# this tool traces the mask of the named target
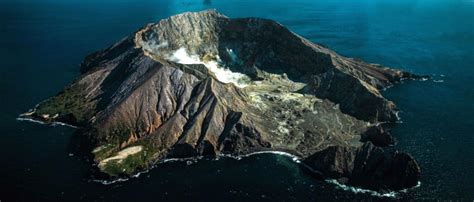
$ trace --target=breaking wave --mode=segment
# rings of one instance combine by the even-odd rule
[[[148,173],[151,169],[155,167],[154,165],[152,168],[141,171],[136,173],[136,174],[129,177],[123,178],[118,178],[111,180],[104,180],[92,179],[91,181],[100,183],[104,185],[110,185],[115,183],[128,181],[129,179],[134,178],[138,178],[141,174]]]
[[[48,123],[38,120],[30,118],[19,117],[17,118],[16,119],[16,120],[21,121],[26,121],[40,124],[44,125],[59,126],[57,125],[64,126],[65,126],[77,129],[79,127],[75,126],[61,122],[57,122],[57,121],[49,123]]]
[[[265,154],[274,154],[282,156],[290,157],[292,160],[293,161],[297,163],[301,163],[300,158],[297,156],[286,152],[278,151],[258,151],[260,152],[255,152],[243,155],[238,155],[238,156],[226,154],[221,154],[218,156],[232,158],[237,160],[241,160],[243,158],[249,157],[254,155]]]
[[[326,179],[325,182],[329,184],[335,185],[335,188],[340,189],[351,192],[357,194],[369,194],[372,196],[384,198],[396,198],[399,193],[404,193],[410,189],[418,188],[422,184],[420,182],[414,187],[397,191],[383,192],[379,192],[371,190],[343,184],[334,179]],[[159,162],[153,166],[146,170],[141,171],[134,175],[127,178],[119,178],[112,180],[91,180],[100,183],[104,185],[108,185],[120,182],[125,182],[132,178],[138,178],[142,174],[147,173],[155,167],[165,163],[180,162],[186,162],[187,165],[190,165],[199,161],[206,158],[202,156],[197,157],[179,158],[173,158],[165,159]],[[294,162],[298,164],[303,166],[312,172],[319,174],[321,174],[320,172],[301,162],[301,159],[297,156],[286,152],[280,151],[260,151],[242,155],[220,154],[215,158],[208,160],[218,160],[223,157],[226,158],[231,158],[237,160],[241,160],[248,157],[256,155],[265,154],[273,154],[288,157]]]
[[[112,180],[105,180],[91,179],[91,181],[100,183],[104,185],[109,185],[121,182],[127,181],[133,178],[138,178],[142,174],[147,173],[154,168],[160,165],[160,164],[176,162],[184,162],[188,165],[195,163],[204,158],[203,156],[196,156],[198,157],[178,158],[170,158],[160,161],[149,168],[138,172],[132,176],[116,178]],[[216,158],[210,160],[218,160],[223,157],[226,158],[231,158],[236,160],[240,160],[251,156],[263,154],[271,154],[289,157],[292,161],[298,164],[303,166],[310,171],[318,174],[322,174],[320,172],[301,162],[301,159],[297,156],[286,152],[280,151],[260,151],[242,155],[219,154]],[[334,179],[328,179],[324,181],[337,187],[337,188],[354,193],[359,194],[357,193],[368,194],[378,197],[383,197],[396,198],[398,193],[405,193],[408,189],[406,189],[398,191],[392,191],[384,193],[343,184]],[[68,124],[60,122],[56,122],[48,123],[38,120],[30,118],[19,117],[15,120],[22,121],[27,121],[44,125],[48,125],[57,126],[57,125],[66,126],[73,128],[78,128],[78,127]],[[401,122],[401,120],[397,110],[396,114],[398,121]],[[420,181],[416,186],[409,189],[417,188],[421,185]]]
[[[345,191],[349,191],[353,193],[356,193],[369,194],[373,196],[382,197],[396,198],[399,193],[403,193],[411,189],[417,188],[421,186],[421,182],[419,180],[417,184],[417,185],[411,188],[404,189],[399,191],[391,191],[386,193],[382,193],[375,191],[361,188],[347,185],[342,184],[337,181],[338,180],[333,179],[330,179],[326,180],[326,182],[331,184],[336,185],[336,187]]]
[[[104,185],[109,185],[130,180],[132,178],[138,178],[142,174],[147,173],[158,165],[166,163],[179,162],[184,162],[188,165],[195,163],[204,158],[203,156],[196,156],[198,157],[178,158],[171,158],[165,159],[157,163],[149,168],[145,170],[140,171],[133,175],[129,177],[124,177],[116,178],[112,180],[104,180],[92,179],[91,181],[100,183]],[[320,172],[301,162],[301,159],[297,156],[286,152],[280,151],[257,151],[259,152],[248,153],[250,154],[240,155],[220,154],[212,160],[218,160],[223,157],[226,158],[231,158],[237,160],[242,160],[243,158],[247,158],[251,156],[263,154],[272,154],[289,157],[292,161],[303,166],[312,172],[319,174],[321,174]],[[337,188],[354,193],[371,194],[369,195],[380,197],[385,197],[396,198],[398,193],[402,193],[407,191],[409,189],[400,190],[402,191],[392,191],[384,193],[343,184],[334,179],[328,179],[324,181],[337,187]],[[71,127],[74,128],[78,128],[75,126],[60,122],[56,122],[48,123],[41,121],[29,118],[18,117],[17,120],[20,121],[27,121],[37,123],[44,125],[50,125],[54,126],[58,125]],[[418,183],[415,187],[409,188],[410,189],[416,188],[420,186],[422,182],[418,182]],[[397,117],[398,119],[398,112]]]

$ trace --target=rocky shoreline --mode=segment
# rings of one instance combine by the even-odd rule
[[[132,175],[139,170],[149,168],[162,159],[227,155],[238,156],[264,151],[283,151],[298,157],[305,164],[340,183],[357,186],[373,190],[399,190],[417,185],[422,172],[415,160],[408,154],[383,148],[393,144],[393,139],[379,123],[393,123],[397,121],[397,109],[395,104],[382,96],[380,90],[391,86],[405,79],[416,79],[420,76],[341,56],[331,50],[302,38],[275,21],[257,18],[231,19],[213,10],[181,14],[148,25],[110,47],[87,56],[82,64],[80,77],[61,92],[39,104],[28,113],[22,114],[20,118],[30,118],[47,123],[60,122],[80,127],[78,132],[87,144],[83,145],[99,166],[100,171],[110,176]]]

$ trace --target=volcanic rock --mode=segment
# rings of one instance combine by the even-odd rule
[[[375,189],[400,189],[414,185],[419,178],[419,168],[411,156],[403,153],[388,154],[374,144],[384,146],[392,142],[385,137],[371,134],[371,128],[381,122],[393,122],[397,120],[395,104],[382,96],[379,90],[391,86],[401,80],[416,77],[409,73],[341,56],[329,49],[305,39],[272,20],[256,18],[245,18],[231,19],[213,10],[180,14],[146,26],[110,47],[87,56],[81,65],[79,78],[58,94],[44,101],[22,116],[48,122],[60,121],[80,127],[79,132],[84,139],[94,159],[100,166],[101,171],[112,176],[132,174],[167,158],[226,155],[242,155],[260,151],[285,151],[304,159],[307,164],[333,178],[348,178],[347,183]],[[362,134],[370,142],[364,144],[360,141]],[[129,148],[141,148],[131,153]]]

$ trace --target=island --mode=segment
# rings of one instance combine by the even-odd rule
[[[351,58],[344,57],[321,45],[311,42],[272,20],[257,18],[229,18],[212,9],[199,12],[188,12],[170,17],[144,27],[106,49],[91,54],[85,58],[81,65],[79,78],[55,96],[47,99],[19,117],[50,123],[61,122],[77,127],[83,141],[80,146],[89,153],[100,171],[112,177],[129,176],[171,158],[238,156],[267,151],[284,152],[297,158],[306,166],[326,178],[336,180],[340,183],[375,190],[399,190],[416,186],[422,173],[416,161],[408,154],[387,148],[394,140],[384,126],[398,121],[396,105],[382,96],[380,91],[403,80],[421,78],[416,75]]]

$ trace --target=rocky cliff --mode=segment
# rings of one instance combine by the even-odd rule
[[[420,175],[420,168],[410,155],[398,152],[389,152],[378,146],[386,146],[392,142],[391,138],[378,124],[382,122],[393,122],[397,120],[395,104],[382,96],[378,90],[389,86],[403,79],[416,77],[408,73],[344,57],[322,46],[313,43],[292,32],[275,21],[256,18],[231,19],[213,10],[192,13],[184,13],[148,25],[106,49],[87,56],[82,64],[80,77],[61,92],[39,104],[32,110],[22,116],[49,122],[59,121],[80,127],[80,131],[90,151],[100,170],[112,176],[128,175],[171,157],[215,156],[223,154],[241,155],[259,151],[284,151],[302,158],[306,164],[327,176],[348,184],[374,189],[400,189],[416,185]]]

